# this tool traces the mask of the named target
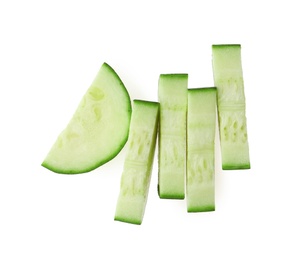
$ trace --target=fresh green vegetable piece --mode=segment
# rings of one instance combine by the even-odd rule
[[[160,198],[171,199],[184,199],[185,195],[186,154],[186,142],[187,100],[187,94],[188,74],[162,74],[159,79],[158,92],[160,107],[159,141],[159,166],[158,187],[158,191]]]
[[[146,205],[151,176],[153,162],[156,143],[158,125],[159,109],[159,103],[140,100],[133,100],[133,110],[130,128],[127,152],[120,184],[120,191],[117,203],[115,215],[115,220],[135,224],[141,224],[142,222]]]
[[[187,165],[186,188],[187,210],[189,212],[215,211],[215,149],[216,117],[216,90],[215,86],[210,88],[206,88],[188,89],[188,103],[187,126]]]
[[[222,168],[225,170],[240,169],[250,169],[249,148],[247,130],[245,104],[245,98],[243,76],[241,60],[241,46],[237,44],[231,45],[212,45],[214,80],[218,95],[218,109],[219,127],[221,148],[222,160]]]
[[[83,97],[78,107],[66,128],[60,134],[42,164],[45,167],[54,172],[68,174],[72,174],[88,172],[102,165],[115,157],[121,150],[124,146],[128,138],[128,134],[131,114],[131,101],[127,90],[119,77],[113,69],[105,62],[101,67],[94,80]]]

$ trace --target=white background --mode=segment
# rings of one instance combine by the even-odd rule
[[[0,153],[0,259],[6,260],[17,259],[74,259],[199,259],[301,259],[300,239],[301,229],[300,201],[301,197],[300,141],[300,68],[301,50],[300,29],[301,19],[298,1],[188,1],[101,1],[32,1],[1,1],[0,6]],[[189,73],[189,88],[213,86],[213,77],[211,63],[211,45],[221,43],[240,43],[242,47],[242,60],[244,75],[251,162],[252,170],[232,171],[222,171],[218,151],[216,171],[216,212],[187,214],[185,200],[159,200],[157,193],[157,162],[155,158],[147,208],[142,225],[138,226],[113,221],[125,153],[125,149],[112,161],[90,173],[72,176],[56,174],[45,169],[40,165],[60,131],[64,128],[103,62],[110,64],[122,79],[133,99],[143,99],[157,101],[157,81],[160,73]]]

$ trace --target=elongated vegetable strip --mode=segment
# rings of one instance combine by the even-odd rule
[[[187,210],[189,212],[211,211],[215,210],[215,144],[216,119],[216,88],[210,88],[188,89],[188,105],[187,128],[187,167],[186,188]]]
[[[244,86],[241,59],[241,45],[213,45],[212,48],[213,67],[214,81],[217,88],[218,100],[218,111],[220,139],[222,159],[222,167],[224,170],[239,169],[250,169],[249,148],[247,133]]]
[[[155,150],[157,134],[159,109],[159,104],[156,102],[151,102],[139,100],[134,100],[132,116],[130,124],[130,129],[128,143],[128,149],[124,163],[124,167],[121,179],[120,192],[116,208],[115,216],[115,220],[136,224],[141,224],[143,219],[148,193]]]
[[[185,184],[186,162],[186,124],[187,102],[187,94],[188,74],[161,74],[159,80],[158,90],[160,106],[159,149],[159,167],[158,190],[160,198],[173,199],[184,199],[185,195]]]

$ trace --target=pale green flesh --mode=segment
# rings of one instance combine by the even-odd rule
[[[211,211],[215,210],[215,141],[216,119],[216,88],[201,88],[197,89],[189,89],[188,94],[187,132],[187,162],[186,185],[187,212],[193,212]]]
[[[159,80],[158,93],[160,105],[159,143],[159,166],[158,187],[158,191],[160,198],[173,199],[184,199],[185,195],[186,154],[186,130],[187,96],[188,74],[161,74]]]
[[[73,116],[67,126],[58,137],[42,164],[45,167],[55,172],[70,174],[87,172],[92,170],[112,159],[120,152],[127,140],[131,113],[131,101],[128,93],[122,82],[116,73],[108,64],[104,63],[97,74],[93,82],[86,92]]]
[[[250,169],[249,149],[247,131],[244,86],[241,59],[241,49],[240,45],[212,45],[214,81],[218,94],[218,110],[219,126],[222,161],[222,168],[226,170],[229,169]]]
[[[115,220],[135,224],[141,224],[143,219],[148,193],[151,176],[153,162],[156,143],[157,131],[158,126],[159,106],[158,102],[150,102],[138,100],[134,100],[133,105],[133,109],[128,142],[128,148],[125,160],[120,186],[120,191],[117,203],[115,215]]]

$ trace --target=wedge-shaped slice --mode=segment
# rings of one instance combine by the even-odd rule
[[[221,148],[222,160],[222,167],[224,170],[239,169],[250,169],[249,148],[247,133],[244,86],[241,59],[241,45],[212,45],[214,80],[218,95],[218,104],[219,126]]]
[[[210,88],[188,89],[188,104],[187,127],[187,164],[186,189],[187,211],[192,212],[212,211],[215,210],[215,144],[216,118],[216,88]]]
[[[186,154],[186,144],[187,96],[188,74],[161,74],[159,80],[158,93],[160,105],[159,141],[159,165],[158,188],[159,197],[169,199],[184,199],[185,195]]]
[[[124,85],[119,77],[116,73],[108,64],[104,63],[101,67],[92,84],[86,92],[73,116],[67,126],[58,137],[42,164],[45,167],[52,171],[59,173],[71,174],[88,172],[107,162],[116,156],[124,146],[127,140],[131,114],[131,101],[128,93]]]
[[[133,111],[131,120],[128,144],[128,149],[124,163],[124,167],[121,179],[119,197],[117,203],[115,215],[115,220],[135,224],[141,224],[143,219],[148,193],[152,170],[157,134],[159,110],[159,104],[156,102],[152,102],[140,100],[133,100]]]

